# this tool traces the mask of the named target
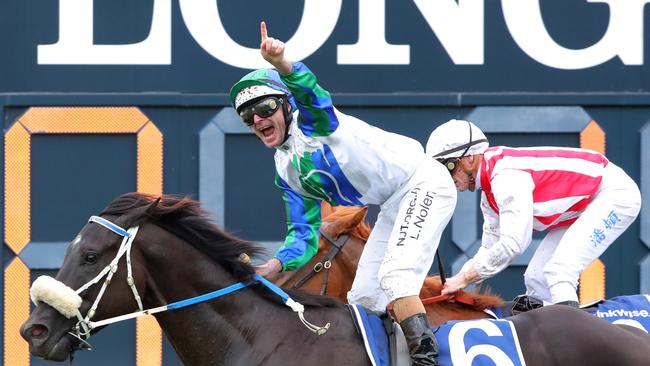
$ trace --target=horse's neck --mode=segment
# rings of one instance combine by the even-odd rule
[[[292,331],[299,334],[296,324],[300,324],[296,315],[283,305],[274,303],[264,298],[254,288],[244,288],[233,293],[181,309],[164,312],[156,314],[156,318],[184,364],[193,365],[221,364],[226,365],[236,364],[257,365],[267,363],[268,359],[284,340],[285,332]],[[140,274],[148,280],[142,301],[147,309],[191,298],[223,288],[236,282],[229,273],[218,264],[202,253],[174,236],[168,235],[156,243],[143,247],[147,273]],[[309,332],[303,328],[302,332]]]
[[[147,278],[146,290],[143,296],[143,303],[146,308],[156,307],[191,298],[223,288],[235,282],[228,273],[207,256],[175,236],[153,225],[148,225],[146,230],[140,233],[148,244],[138,247],[143,251],[146,264],[146,274],[140,274]],[[219,359],[227,357],[228,353],[226,349],[236,349],[245,345],[240,329],[246,324],[247,316],[243,313],[237,326],[223,314],[235,313],[239,310],[235,300],[241,301],[250,295],[250,290],[245,289],[210,301],[197,304],[178,310],[159,313],[155,316],[185,365],[205,364],[206,360],[215,360],[216,364],[220,363]],[[163,239],[157,240],[147,240],[146,235]]]
[[[252,289],[244,289],[232,294],[211,301],[207,303],[194,305],[177,311],[158,314],[157,319],[184,364],[193,365],[204,364],[208,361],[217,364],[234,364],[244,359],[249,360],[248,364],[260,364],[263,359],[269,355],[273,347],[264,348],[259,340],[266,342],[274,340],[280,327],[278,314],[273,314],[270,308],[250,307],[243,306],[243,304],[252,304],[256,301],[264,301],[257,295],[252,293]],[[265,325],[260,327],[260,319],[265,319]]]
[[[178,310],[163,312],[155,316],[183,363],[189,365],[210,364],[233,364],[244,359],[250,360],[249,364],[260,364],[259,360],[272,350],[256,345],[259,339],[274,339],[280,321],[287,320],[273,313],[273,309],[277,310],[277,306],[247,306],[243,304],[260,305],[264,300],[249,287],[206,302],[200,303]],[[161,266],[149,273],[150,281],[145,301],[148,307],[157,306],[187,299],[223,288],[235,282],[228,273],[208,259],[196,257],[177,271],[170,271],[172,264]],[[259,327],[260,319],[265,319],[266,326]],[[225,280],[219,281],[213,280],[220,278]]]
[[[208,364],[225,365],[300,365],[304,364],[317,365],[329,364],[328,360],[333,360],[334,364],[359,365],[367,365],[363,346],[345,308],[307,308],[305,315],[308,319],[320,325],[330,321],[332,326],[327,335],[321,338],[308,330],[299,320],[297,314],[281,303],[271,301],[258,294],[256,288],[245,288],[229,295],[173,312],[157,314],[157,319],[184,364],[191,365],[204,365]],[[291,359],[298,354],[304,354],[304,360]],[[347,351],[347,356],[340,355]]]
[[[244,365],[282,364],[282,354],[277,351],[289,343],[299,348],[310,348],[310,356],[327,359],[328,355],[321,348],[313,349],[314,337],[299,321],[297,315],[279,301],[273,302],[260,295],[255,288],[246,288],[221,297],[181,309],[156,314],[157,319],[184,364],[193,365],[215,364]],[[144,252],[147,273],[140,273],[147,281],[143,301],[146,308],[155,307],[190,298],[223,288],[236,282],[223,268],[202,253],[174,236],[170,235],[145,247]],[[330,331],[338,341],[350,343],[356,336],[353,325],[349,321],[345,308],[310,308],[305,315],[313,318],[315,323],[331,322],[337,324],[336,329]],[[182,257],[183,263],[177,261]]]

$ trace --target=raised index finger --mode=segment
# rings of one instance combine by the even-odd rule
[[[265,22],[266,21],[261,21],[260,25],[261,35],[261,41],[264,42],[266,41],[267,37],[267,28]]]

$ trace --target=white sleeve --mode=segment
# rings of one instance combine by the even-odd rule
[[[475,270],[482,279],[492,277],[507,267],[515,257],[523,253],[530,244],[532,240],[533,212],[533,195],[534,183],[529,173],[516,170],[504,170],[491,180],[492,190],[499,212],[495,225],[494,218],[488,213],[493,210],[483,210],[485,222],[483,228],[484,232],[481,247],[473,259]]]
[[[497,213],[493,210],[488,201],[485,193],[482,191],[481,198],[480,206],[482,213],[484,222],[483,223],[483,231],[481,243],[481,247],[485,247],[490,248],[494,243],[498,241],[499,237],[499,217]]]

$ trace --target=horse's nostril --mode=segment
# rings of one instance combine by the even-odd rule
[[[29,330],[29,334],[33,337],[41,337],[47,335],[48,329],[44,325],[38,324],[34,324]]]

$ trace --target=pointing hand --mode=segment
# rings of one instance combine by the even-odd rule
[[[263,58],[276,68],[281,74],[289,74],[292,70],[292,64],[284,57],[285,43],[273,37],[268,37],[266,24],[263,20],[260,24],[261,37],[260,52]]]

